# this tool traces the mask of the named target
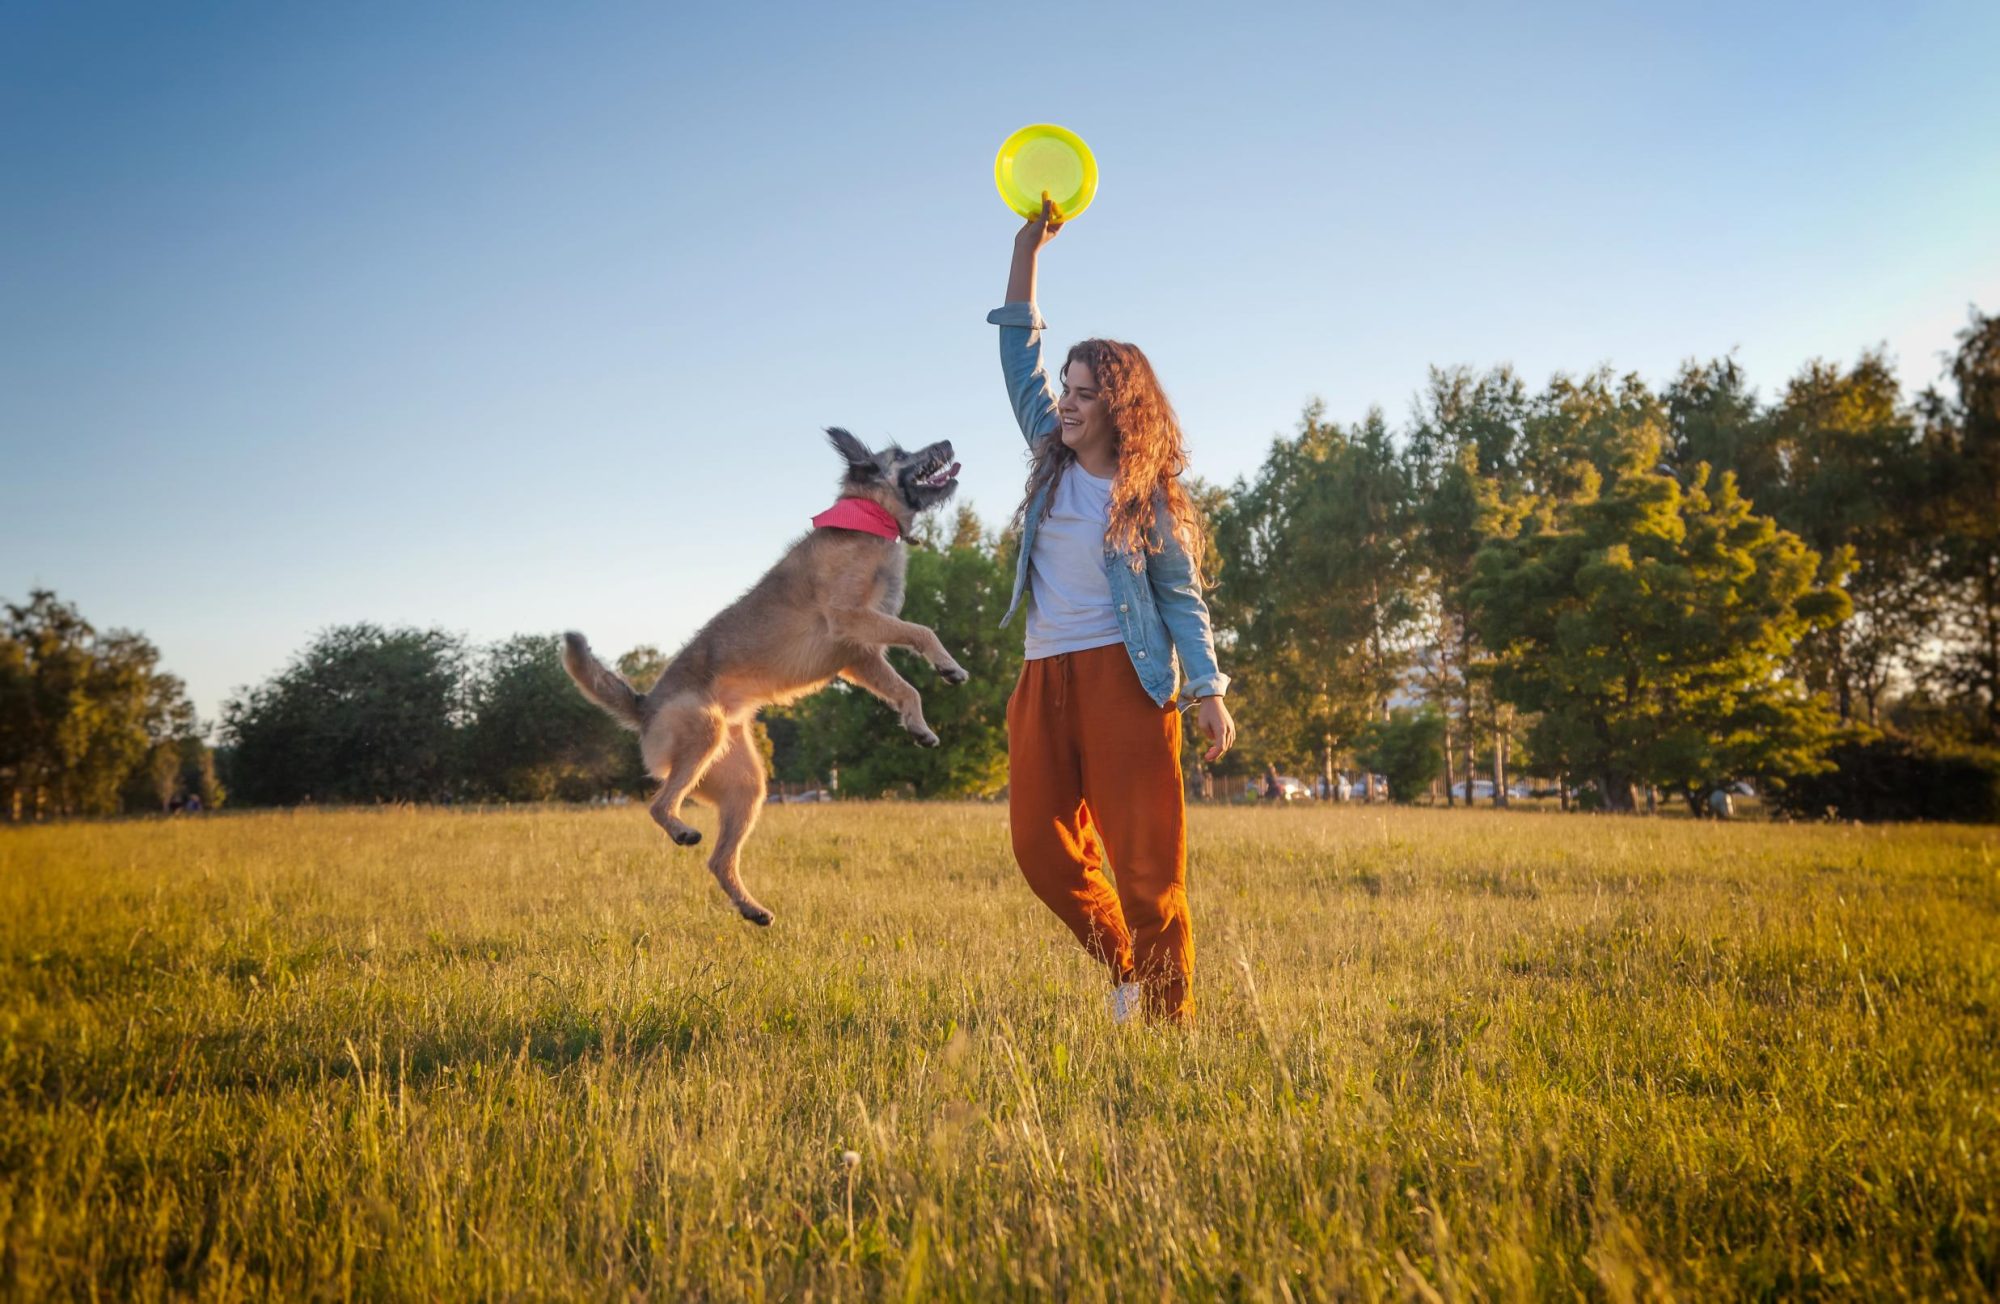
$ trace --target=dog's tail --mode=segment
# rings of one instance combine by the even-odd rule
[[[641,697],[626,680],[598,659],[580,632],[567,632],[563,637],[562,659],[564,667],[584,695],[627,727],[638,730],[642,722]]]

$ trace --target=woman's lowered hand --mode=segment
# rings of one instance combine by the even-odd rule
[[[1236,726],[1221,696],[1208,696],[1200,699],[1198,706],[1198,725],[1211,745],[1204,754],[1204,760],[1211,763],[1217,760],[1233,746],[1236,738]]]

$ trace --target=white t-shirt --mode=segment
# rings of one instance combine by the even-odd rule
[[[1063,472],[1046,516],[1038,526],[1031,560],[1025,655],[1030,660],[1105,646],[1123,641],[1102,557],[1113,481],[1090,474],[1073,461]]]

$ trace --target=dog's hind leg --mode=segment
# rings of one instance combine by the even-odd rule
[[[764,927],[772,922],[773,914],[750,895],[743,885],[739,872],[739,851],[757,821],[766,792],[765,773],[748,722],[733,724],[728,733],[727,750],[710,766],[695,794],[716,806],[720,816],[719,834],[707,866],[744,919]]]
[[[711,706],[691,698],[668,700],[648,721],[641,741],[648,769],[663,780],[663,786],[650,804],[649,813],[678,845],[691,846],[700,842],[702,834],[681,819],[681,807],[688,793],[695,788],[727,742],[721,713]]]

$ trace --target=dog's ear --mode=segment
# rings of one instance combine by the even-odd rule
[[[826,430],[829,441],[848,463],[853,470],[874,472],[877,468],[874,454],[860,440],[843,428],[833,427]]]

